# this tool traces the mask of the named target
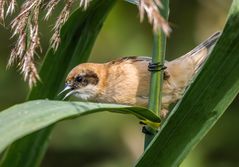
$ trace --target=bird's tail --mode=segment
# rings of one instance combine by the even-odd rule
[[[221,32],[217,32],[215,33],[207,39],[192,50],[183,56],[182,58],[188,58],[192,59],[193,63],[195,66],[195,72],[199,71],[198,70],[205,61],[213,47],[214,47],[221,34]]]

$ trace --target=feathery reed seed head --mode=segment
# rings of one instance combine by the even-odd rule
[[[162,4],[161,4],[160,0],[140,0],[138,4],[139,11],[140,15],[140,21],[143,22],[145,11],[148,17],[149,23],[152,24],[154,32],[159,32],[159,31],[161,27],[163,31],[168,37],[171,31],[171,30],[170,26],[169,26],[167,21],[162,17],[160,13],[159,8],[163,8]]]

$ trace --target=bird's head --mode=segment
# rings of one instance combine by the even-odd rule
[[[77,66],[71,70],[66,79],[65,85],[65,89],[64,90],[60,92],[60,94],[64,92],[69,91],[65,96],[64,99],[72,95],[82,100],[91,100],[95,98],[99,93],[100,89],[100,79],[103,66],[102,64],[86,63]]]

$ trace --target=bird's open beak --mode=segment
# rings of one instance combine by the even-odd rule
[[[71,89],[72,88],[68,85],[66,85],[64,89],[56,96],[58,96],[67,91]]]
[[[73,91],[71,86],[67,85],[66,85],[64,89],[58,94],[58,96],[68,91],[68,90],[72,90],[71,91],[70,91],[66,94],[62,100],[64,100],[71,95],[77,92],[74,90]]]
[[[63,100],[64,100],[71,95],[77,93],[75,92],[77,91],[73,90],[69,92],[64,96]]]

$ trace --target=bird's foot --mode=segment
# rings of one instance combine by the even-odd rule
[[[148,126],[143,126],[142,130],[142,134],[143,133],[147,135],[156,135],[154,134],[158,132],[158,130],[154,130],[154,129]]]

